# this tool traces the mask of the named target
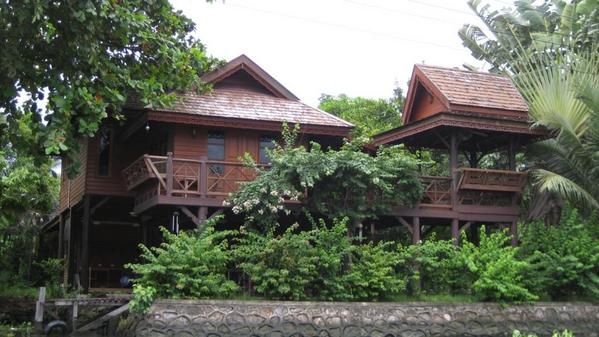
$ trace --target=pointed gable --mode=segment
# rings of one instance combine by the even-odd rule
[[[283,122],[301,125],[303,132],[342,136],[347,136],[352,128],[352,124],[338,117],[303,103],[291,92],[245,55],[241,55],[218,69],[203,76],[202,81],[212,84],[212,90],[203,94],[192,92],[179,93],[177,102],[172,106],[150,108],[149,119],[158,121],[169,122],[174,121],[174,114],[179,121],[204,125],[232,126],[265,130],[280,130]]]
[[[510,79],[504,76],[494,74],[424,65],[415,65],[412,76],[402,119],[405,125],[439,113],[471,114],[500,117],[518,120],[527,119],[528,106]]]
[[[215,88],[224,87],[236,87],[245,88],[249,90],[257,90],[265,93],[269,93],[276,97],[292,100],[299,100],[294,94],[277,81],[248,57],[243,54],[232,60],[222,67],[203,76],[202,80],[207,83],[211,83]]]

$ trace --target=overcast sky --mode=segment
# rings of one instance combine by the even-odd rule
[[[465,23],[481,24],[464,0],[232,0],[216,0],[211,4],[198,0],[172,0],[175,7],[181,10],[197,24],[197,35],[206,46],[210,55],[229,60],[241,54],[246,54],[301,99],[309,104],[317,105],[319,96],[323,93],[378,98],[389,98],[396,83],[405,89],[415,63],[456,67],[465,63],[484,68],[484,63],[471,57],[469,51],[462,45],[456,31]],[[509,0],[487,0],[491,5],[498,8],[508,6]]]

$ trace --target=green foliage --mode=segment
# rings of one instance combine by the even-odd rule
[[[354,131],[355,136],[365,136],[370,137],[374,135],[401,125],[401,115],[405,98],[400,88],[395,88],[394,97],[390,99],[371,99],[360,97],[349,97],[343,94],[336,96],[322,94],[320,98],[319,108],[334,115],[338,116],[354,124],[356,128]]]
[[[406,284],[405,277],[396,273],[395,270],[400,262],[397,253],[393,251],[393,242],[379,242],[378,244],[370,243],[362,245],[357,245],[353,247],[351,265],[348,271],[342,276],[342,283],[348,300],[383,300],[391,298],[405,290]]]
[[[214,225],[217,219],[206,222],[202,231],[182,232],[176,235],[163,228],[164,243],[159,246],[150,248],[140,245],[142,252],[141,256],[143,263],[126,265],[139,277],[134,280],[134,295],[135,301],[134,307],[141,311],[154,297],[177,298],[196,298],[225,297],[237,290],[237,285],[226,277],[227,268],[232,259],[232,254],[226,239],[235,232],[229,231],[214,231]]]
[[[194,88],[201,89],[198,75],[208,70],[215,63],[205,55],[204,46],[191,36],[194,29],[193,22],[175,10],[167,0],[148,1],[142,0],[120,1],[5,1],[0,4],[0,40],[13,48],[0,49],[0,110],[5,117],[12,144],[23,142],[16,127],[21,114],[17,97],[27,97],[25,112],[33,114],[36,126],[28,152],[33,155],[66,154],[76,162],[77,137],[81,135],[94,135],[102,120],[109,116],[122,120],[121,108],[132,93],[145,105],[165,105],[173,102],[175,90]],[[44,118],[52,123],[41,123]],[[47,104],[37,104],[44,99]]]
[[[292,226],[277,236],[272,230],[265,235],[250,231],[243,232],[236,249],[238,265],[251,279],[257,293],[268,298],[298,300],[308,299],[331,300],[364,300],[383,299],[398,293],[404,289],[405,282],[394,273],[397,262],[397,256],[389,247],[390,243],[371,244],[352,246],[347,233],[346,219],[342,221],[335,221],[329,229],[322,220],[310,230],[299,231],[297,225]]]
[[[257,179],[245,184],[229,198],[233,206],[233,212],[244,212],[248,223],[263,227],[275,226],[280,211],[284,210],[284,201],[301,199],[305,208],[311,212],[321,214],[328,220],[346,217],[350,218],[350,225],[367,217],[375,217],[393,205],[411,205],[421,198],[422,188],[417,171],[418,161],[401,147],[381,148],[374,157],[361,151],[363,143],[359,140],[344,144],[339,150],[323,149],[316,143],[311,143],[309,149],[303,146],[294,146],[298,129],[291,131],[284,125],[284,146],[277,146],[271,151],[272,167],[268,170],[260,170]]]
[[[528,263],[517,259],[516,256],[518,249],[508,245],[509,237],[502,232],[493,233],[487,236],[484,225],[480,230],[480,242],[479,247],[467,241],[464,234],[460,251],[460,255],[469,272],[473,275],[474,282],[472,286],[475,295],[484,300],[490,300],[502,302],[519,302],[536,300],[538,297],[529,291],[524,285],[523,279],[524,271],[528,267]]]
[[[0,336],[9,337],[29,337],[34,334],[34,330],[33,326],[31,322],[26,322],[16,325],[8,324],[4,324],[0,323]]]
[[[517,57],[521,52],[532,53],[536,50],[546,54],[556,55],[565,50],[589,52],[596,52],[599,39],[599,32],[596,28],[599,23],[599,0],[566,1],[562,0],[548,1],[523,0],[514,2],[513,7],[496,10],[491,8],[487,1],[481,0],[469,0],[468,4],[485,25],[485,30],[475,25],[465,24],[459,31],[459,36],[475,58],[486,61],[494,67],[490,71],[500,71],[507,70],[511,73],[518,73],[518,68],[513,66],[518,62]]]
[[[139,314],[143,314],[147,312],[153,303],[156,298],[157,290],[152,286],[147,286],[139,284],[135,284],[133,287],[133,295],[134,295],[129,303],[129,308],[131,312]]]
[[[34,276],[32,280],[34,284],[47,285],[59,285],[62,280],[64,267],[64,263],[63,259],[52,258],[48,258],[40,261],[34,261],[33,263],[34,273],[33,271]]]
[[[434,236],[416,245],[398,246],[398,253],[401,260],[405,261],[404,265],[400,265],[401,273],[405,275],[416,284],[420,285],[420,289],[417,288],[413,289],[413,295],[428,294],[451,294],[463,291],[463,285],[472,283],[471,275],[465,272],[465,265],[460,257],[459,250],[451,240],[437,240]]]
[[[521,247],[518,255],[520,259],[528,261],[530,265],[526,272],[526,284],[538,294],[549,299],[580,298],[599,299],[599,225],[595,217],[585,221],[580,218],[576,209],[567,209],[564,213],[559,226],[547,226],[540,222],[524,224],[521,236]]]
[[[555,193],[588,213],[599,207],[599,188],[596,182],[599,178],[598,170],[599,158],[596,154],[599,149],[599,54],[569,51],[564,51],[562,56],[556,57],[544,54],[523,55],[524,60],[517,68],[519,73],[513,78],[530,106],[530,114],[536,125],[547,127],[555,137],[537,143],[529,147],[529,156],[535,169],[533,175],[536,188],[542,193]]]

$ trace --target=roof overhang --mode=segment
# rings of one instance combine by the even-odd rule
[[[549,133],[545,128],[532,128],[529,121],[493,118],[477,116],[467,113],[460,114],[452,113],[440,113],[382,133],[373,137],[373,145],[377,146],[403,143],[408,146],[423,148],[447,148],[442,138],[454,130],[459,130],[465,137],[469,137],[466,142],[462,142],[461,147],[465,149],[470,148],[476,150],[492,150],[506,145],[505,139],[512,137],[518,138],[520,144],[525,144],[547,137]]]
[[[204,116],[191,114],[149,110],[147,113],[147,120],[170,123],[228,128],[248,129],[266,131],[281,132],[283,123],[278,121],[269,121],[226,117]],[[345,127],[308,124],[300,124],[300,132],[307,134],[335,136],[344,137],[348,137],[352,129],[352,126]],[[289,121],[288,124],[293,125],[295,122]]]

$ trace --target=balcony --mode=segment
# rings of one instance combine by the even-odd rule
[[[424,188],[423,196],[418,206],[420,208],[454,210],[472,212],[486,212],[493,209],[505,212],[517,212],[518,202],[527,178],[527,173],[514,171],[470,168],[459,168],[456,173],[456,188],[454,193],[452,189],[452,177],[422,176]]]
[[[167,156],[155,156],[146,154],[136,160],[122,171],[127,190],[135,192],[134,211],[139,213],[157,204],[218,207],[222,205],[223,200],[232,192],[236,191],[242,183],[255,179],[257,171],[238,161],[214,161],[202,159],[198,160],[175,158],[171,155]]]

